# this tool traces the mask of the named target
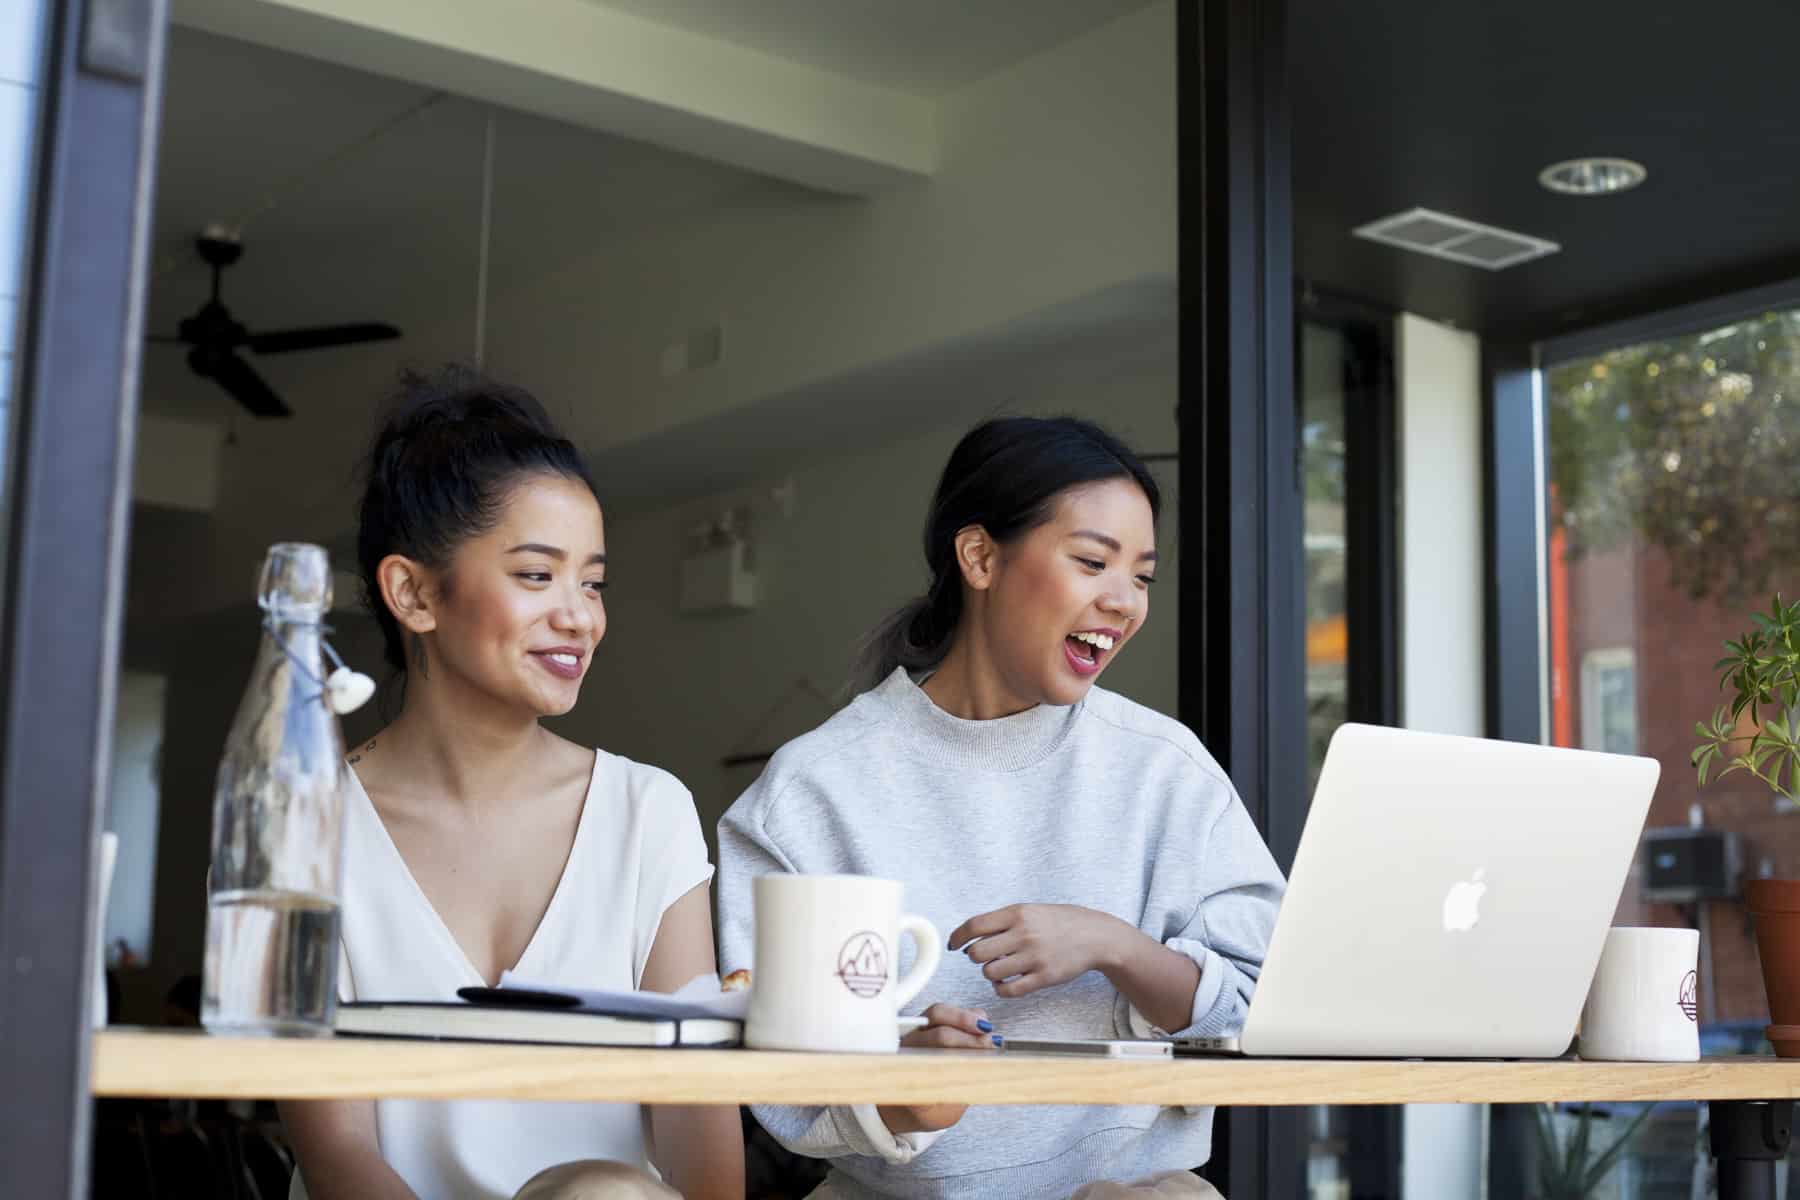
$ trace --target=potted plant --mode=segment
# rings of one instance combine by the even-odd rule
[[[1535,1105],[1538,1148],[1535,1200],[1585,1200],[1594,1195],[1602,1182],[1618,1163],[1639,1130],[1656,1108],[1656,1104],[1648,1104],[1604,1150],[1594,1155],[1590,1150],[1592,1124],[1597,1114],[1592,1104],[1585,1104],[1564,1114],[1573,1128],[1563,1140],[1558,1137],[1559,1114],[1554,1104]]]
[[[1785,604],[1778,593],[1768,614],[1752,613],[1753,629],[1737,640],[1725,642],[1728,654],[1715,665],[1724,670],[1719,686],[1734,693],[1733,702],[1716,710],[1711,721],[1696,723],[1696,733],[1704,739],[1691,756],[1702,786],[1715,766],[1720,776],[1742,770],[1764,782],[1781,801],[1800,803],[1800,602]],[[1772,1020],[1766,1034],[1779,1057],[1800,1057],[1800,879],[1754,879],[1745,883],[1745,903],[1754,919],[1758,949]]]

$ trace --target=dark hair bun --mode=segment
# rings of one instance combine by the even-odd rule
[[[494,381],[464,366],[450,366],[428,374],[406,372],[388,406],[369,454],[358,525],[358,562],[367,606],[384,633],[386,661],[398,672],[406,671],[407,661],[402,634],[380,591],[376,568],[387,555],[398,554],[432,566],[445,566],[460,543],[493,528],[510,487],[523,475],[555,474],[579,481],[598,494],[589,471],[576,446],[560,435],[541,404],[524,389]]]

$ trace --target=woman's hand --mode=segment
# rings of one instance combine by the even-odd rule
[[[1010,906],[969,919],[950,934],[949,944],[979,964],[1000,997],[1018,997],[1068,981],[1090,970],[1100,970],[1133,1007],[1159,1029],[1178,1030],[1188,1025],[1201,969],[1192,959],[1168,948],[1122,920],[1086,907],[1067,905],[1024,904]]]
[[[1119,963],[1134,940],[1144,940],[1140,931],[1113,916],[1081,906],[1053,904],[1018,904],[970,918],[949,935],[950,948],[961,948],[970,960],[982,966],[984,976],[994,983],[997,996],[1012,998],[1064,983],[1090,970],[1109,971]]]
[[[967,1009],[940,1003],[932,1005],[923,1014],[929,1024],[901,1038],[901,1046],[910,1048],[994,1049],[1003,1044],[1003,1037],[995,1032],[984,1011]],[[930,1132],[949,1128],[960,1120],[968,1106],[956,1104],[877,1106],[884,1125],[893,1133]]]

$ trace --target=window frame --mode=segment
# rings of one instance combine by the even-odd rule
[[[1584,329],[1537,340],[1534,347],[1539,368],[1546,369],[1640,342],[1663,340],[1703,332],[1750,316],[1781,309],[1800,309],[1800,276],[1741,290],[1732,291],[1650,311]]]
[[[1611,753],[1636,754],[1639,742],[1638,733],[1636,653],[1632,646],[1616,645],[1589,649],[1582,654],[1580,669],[1581,748]],[[1598,744],[1595,736],[1604,730],[1606,722],[1601,706],[1603,695],[1598,681],[1602,673],[1621,669],[1630,670],[1632,707],[1631,720],[1631,749],[1610,750],[1602,744]]]
[[[137,377],[167,8],[166,0],[52,0],[29,248],[17,361],[8,552],[0,582],[0,976],[0,1074],[10,1084],[0,1096],[0,1155],[12,1194],[83,1198],[89,1185],[89,1030],[97,941],[97,830],[108,780],[138,388]]]
[[[1286,67],[1286,0],[1179,0],[1177,9],[1178,173],[1180,546],[1176,564],[1181,582],[1177,713],[1224,766],[1279,864],[1290,865],[1306,810],[1304,757],[1279,752],[1283,731],[1304,726],[1303,563],[1298,414],[1294,392],[1295,340],[1292,209]],[[1305,1113],[1297,1108],[1231,1108],[1220,1113],[1207,1174],[1229,1195],[1299,1198],[1305,1186]]]

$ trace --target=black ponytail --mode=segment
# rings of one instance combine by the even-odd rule
[[[1112,479],[1132,480],[1145,492],[1154,520],[1160,516],[1160,490],[1144,463],[1117,438],[1090,422],[1074,418],[1011,417],[986,421],[964,436],[953,451],[938,484],[924,530],[923,547],[931,581],[927,591],[886,618],[865,637],[851,679],[852,695],[877,686],[898,667],[914,673],[935,668],[949,651],[962,615],[963,589],[954,549],[956,534],[970,526],[981,526],[997,544],[1007,544],[1053,517],[1055,499],[1069,488]]]
[[[492,528],[513,483],[531,474],[557,474],[597,490],[579,451],[558,433],[542,406],[525,390],[493,381],[467,368],[451,366],[430,374],[406,373],[378,431],[365,465],[366,483],[360,505],[357,552],[365,603],[383,632],[386,663],[403,676],[409,663],[402,631],[382,597],[376,569],[387,555],[399,554],[436,568],[447,564],[459,544]]]

